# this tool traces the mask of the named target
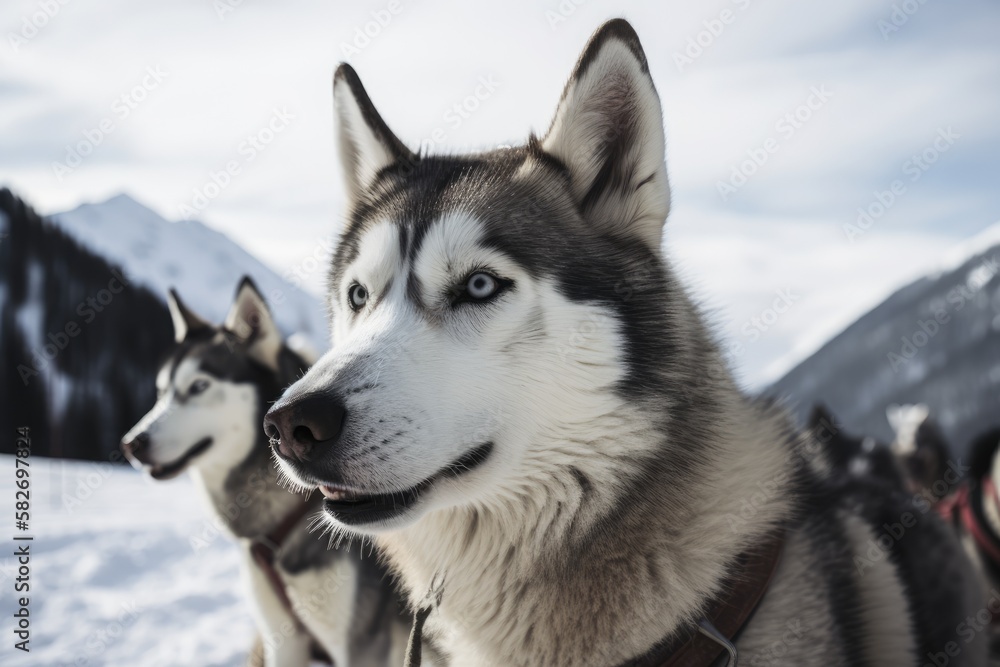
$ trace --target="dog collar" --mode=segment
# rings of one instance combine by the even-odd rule
[[[784,543],[784,532],[780,531],[772,535],[757,547],[738,556],[731,573],[723,583],[722,592],[714,599],[707,613],[696,622],[671,634],[642,656],[623,663],[617,667],[704,667],[715,665],[722,657],[727,657],[725,664],[736,666],[739,655],[734,643],[757,609],[769,586],[780,561]]]
[[[757,547],[738,556],[733,571],[723,584],[723,593],[716,597],[708,612],[690,627],[674,632],[644,655],[622,663],[617,667],[710,667],[725,654],[729,654],[727,664],[736,667],[738,659],[738,652],[734,643],[758,607],[768,588],[780,561],[784,543],[784,532],[779,531],[768,538]],[[419,667],[421,662],[422,627],[435,605],[429,605],[416,610],[404,667]]]

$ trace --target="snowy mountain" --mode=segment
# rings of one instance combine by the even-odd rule
[[[1000,226],[995,225],[971,241],[937,271],[898,290],[810,356],[767,390],[768,394],[789,398],[798,418],[803,421],[814,403],[825,402],[848,430],[888,441],[893,436],[885,415],[886,406],[893,403],[927,403],[958,456],[963,454],[971,438],[1000,421]]]
[[[297,332],[306,336],[316,349],[325,349],[328,340],[325,311],[319,300],[289,283],[226,236],[194,220],[168,221],[124,193],[101,203],[81,205],[73,210],[51,216],[51,220],[83,245],[97,254],[122,267],[126,276],[164,298],[170,287],[175,288],[190,307],[210,321],[219,322],[225,317],[241,276],[250,275],[263,292],[284,333],[288,335]]]
[[[22,425],[34,429],[38,455],[99,460],[118,458],[118,440],[155,402],[154,375],[174,336],[164,299],[168,288],[175,285],[189,305],[210,320],[221,322],[232,300],[241,275],[251,274],[268,298],[285,333],[301,332],[319,350],[326,338],[323,309],[318,300],[292,286],[225,237],[197,223],[170,223],[123,195],[98,205],[86,205],[51,219],[42,218],[7,189],[0,189],[0,401],[0,431],[10,433]],[[13,439],[0,440],[0,452],[12,452]]]

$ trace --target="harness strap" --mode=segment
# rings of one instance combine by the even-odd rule
[[[994,566],[1000,568],[1000,548],[991,528],[986,523],[983,517],[978,516],[972,505],[968,488],[966,486],[964,495],[958,502],[961,523],[973,538],[978,548],[991,562]],[[996,503],[996,507],[1000,510],[1000,500],[998,500],[997,490],[991,478],[987,475],[980,481],[981,501],[985,500],[987,496]]]
[[[308,502],[304,502],[291,512],[270,532],[251,541],[250,550],[251,555],[258,568],[262,571],[287,612],[291,615],[295,622],[298,630],[305,631],[304,626],[294,610],[285,585],[275,566],[275,560],[285,540],[293,529],[306,514],[315,507]]]
[[[730,667],[738,665],[738,652],[734,644],[758,607],[768,588],[780,562],[784,544],[784,532],[777,532],[754,550],[741,554],[732,573],[723,584],[723,591],[710,606],[709,611],[694,624],[673,634],[655,646],[646,654],[622,664],[618,667],[700,667],[713,665],[725,655]]]
[[[784,543],[784,535],[782,530],[773,535],[756,549],[739,555],[733,572],[723,584],[723,592],[710,607],[709,612],[690,627],[673,634],[656,645],[646,654],[623,663],[617,667],[707,667],[715,664],[723,655],[727,655],[729,667],[738,667],[738,652],[734,643],[753,615],[766,592],[780,561]],[[421,667],[421,643],[424,624],[436,605],[429,604],[416,610],[404,667]]]
[[[1000,496],[990,476],[986,474],[974,488],[968,481],[962,483],[953,494],[938,503],[936,507],[942,518],[953,525],[962,527],[972,538],[980,555],[984,559],[986,568],[995,573],[1000,572],[1000,540],[983,515],[983,505],[987,497],[995,503],[995,507],[1000,508]],[[1000,616],[994,615],[991,625],[995,627],[1000,626]]]
[[[424,625],[428,617],[433,610],[432,606],[428,605],[419,609],[415,612],[413,624],[409,638],[404,661],[404,667],[421,667],[422,659],[422,635]]]

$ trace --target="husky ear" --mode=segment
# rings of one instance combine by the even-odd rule
[[[909,425],[914,429],[926,421],[930,413],[928,406],[924,404],[902,405],[892,404],[886,407],[886,418],[890,425],[897,434],[903,429]]]
[[[167,297],[167,303],[173,324],[176,342],[181,343],[191,332],[211,327],[207,322],[195,314],[183,303],[174,289],[169,289]]]
[[[373,183],[378,172],[384,168],[397,162],[413,162],[417,157],[393,134],[376,110],[355,71],[349,64],[342,63],[335,72],[333,85],[334,101],[340,155],[348,192],[352,202],[357,200],[362,192]]]
[[[566,86],[551,125],[541,144],[542,149],[559,160],[568,168],[573,192],[586,219],[593,224],[607,227],[610,232],[639,237],[659,253],[662,229],[669,210],[670,195],[664,158],[665,148],[661,107],[638,36],[627,20],[615,19],[601,26],[587,44]]]
[[[261,294],[251,279],[245,275],[237,291],[234,302],[226,318],[224,327],[248,344],[248,352],[251,357],[272,369],[277,369],[282,343],[281,334]]]
[[[815,430],[821,427],[835,425],[836,419],[824,403],[816,403],[811,411],[808,423],[809,430]]]

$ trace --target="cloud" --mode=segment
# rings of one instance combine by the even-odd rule
[[[927,2],[885,39],[878,22],[892,16],[894,2],[858,0],[821,4],[747,0],[676,3],[636,2],[623,9],[611,0],[516,2],[499,5],[399,0],[394,14],[382,0],[337,5],[304,0],[275,4],[242,3],[220,16],[212,4],[191,0],[148,8],[121,0],[92,3],[69,3],[16,53],[1,43],[7,67],[0,76],[0,181],[10,184],[49,213],[126,190],[171,219],[227,161],[241,159],[240,144],[264,127],[276,107],[295,115],[292,124],[234,178],[198,217],[242,243],[280,272],[294,266],[336,227],[344,200],[333,146],[331,72],[345,56],[356,66],[377,106],[402,139],[414,145],[441,135],[436,147],[449,151],[523,140],[529,130],[545,131],[567,76],[589,34],[604,19],[625,14],[640,31],[664,106],[674,204],[667,245],[719,317],[737,330],[774,300],[775,290],[793,286],[803,294],[790,311],[734,361],[748,384],[758,384],[931,264],[940,250],[1000,218],[995,156],[1000,148],[999,46],[994,34],[1000,7],[982,0],[960,4]],[[170,75],[119,126],[105,145],[60,183],[49,168],[50,157],[107,113],[110,104],[140,83],[146,67],[159,66]],[[904,162],[933,142],[937,129],[951,125],[962,136],[857,243],[847,243],[842,228],[900,175]],[[717,187],[770,138],[780,139],[779,148],[724,202]],[[815,86],[834,93],[788,137],[776,128],[778,121],[807,103]],[[496,90],[453,121],[483,76],[497,80]],[[38,3],[15,2],[3,27],[15,32]],[[678,68],[675,56],[698,38],[707,44],[689,66]],[[725,10],[733,15],[720,31],[716,22]],[[322,291],[322,272],[317,272],[309,287]]]

